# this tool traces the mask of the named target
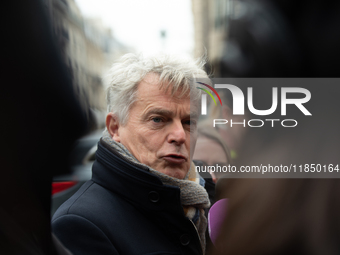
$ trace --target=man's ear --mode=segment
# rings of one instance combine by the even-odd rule
[[[112,113],[109,113],[106,117],[106,126],[109,133],[113,139],[114,140],[117,142],[120,142],[119,129],[119,123],[118,119],[116,115]]]

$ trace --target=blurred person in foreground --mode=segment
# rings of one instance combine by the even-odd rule
[[[1,72],[0,111],[2,119],[0,133],[1,144],[0,155],[2,182],[0,186],[0,254],[7,255],[43,255],[70,254],[51,233],[51,188],[52,176],[66,174],[70,171],[67,161],[73,142],[85,132],[87,125],[86,117],[73,88],[72,82],[52,31],[51,21],[43,1],[38,0],[26,1],[21,0],[5,2],[0,16],[1,24],[8,24],[1,27],[1,48],[2,52],[0,60]]]
[[[75,254],[205,254],[205,234],[207,223],[203,209],[210,207],[209,199],[206,191],[200,183],[201,179],[195,171],[195,167],[191,160],[197,137],[197,124],[199,113],[200,92],[190,80],[200,77],[207,78],[206,74],[202,69],[202,64],[172,56],[160,56],[148,58],[127,54],[117,63],[113,65],[110,75],[111,79],[107,92],[108,113],[106,119],[106,130],[98,145],[92,178],[72,197],[57,210],[52,221],[53,231],[67,247]]]
[[[333,255],[340,253],[340,244],[338,240],[340,235],[340,181],[335,175],[335,178],[314,179],[310,178],[290,179],[221,179],[218,183],[219,196],[229,198],[228,209],[223,227],[216,244],[217,249],[214,254],[255,254],[268,255],[291,254]],[[337,63],[340,56],[338,48],[340,41],[340,32],[337,28],[340,24],[340,3],[331,0],[321,4],[302,1],[244,1],[246,13],[240,18],[232,21],[229,39],[236,53],[232,60],[226,52],[221,63],[222,75],[234,77],[339,77],[340,73]],[[307,118],[296,109],[290,116],[298,121],[298,126],[289,129],[281,127],[273,128],[269,125],[259,128],[248,129],[240,154],[238,165],[250,165],[269,164],[276,165],[316,163],[323,165],[339,164],[340,145],[339,94],[338,80],[315,79],[316,83],[300,84],[311,92],[312,98],[308,105],[308,109],[313,115]],[[254,100],[266,107],[266,98],[261,96],[269,89],[263,86],[256,86],[257,95]],[[280,118],[279,114],[274,114],[273,118]]]

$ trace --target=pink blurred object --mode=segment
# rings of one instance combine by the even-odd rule
[[[210,208],[208,216],[208,225],[209,235],[213,244],[215,245],[215,243],[221,229],[223,221],[225,220],[227,212],[227,209],[228,199],[225,198],[218,201]]]

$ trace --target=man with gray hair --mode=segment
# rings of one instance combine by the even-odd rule
[[[198,78],[207,78],[207,74],[202,70],[203,64],[170,56],[162,56],[146,58],[129,54],[122,57],[120,62],[113,65],[110,75],[111,79],[107,92],[108,113],[106,119],[106,129],[99,143],[92,171],[92,179],[87,183],[57,210],[52,220],[53,231],[68,249],[75,254],[205,254],[205,234],[207,223],[203,210],[210,205],[207,193],[203,187],[200,176],[196,173],[192,158],[197,136],[197,124],[200,108],[200,91],[193,82]]]

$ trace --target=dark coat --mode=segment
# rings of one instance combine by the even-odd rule
[[[180,199],[180,188],[163,185],[160,179],[156,176],[126,160],[105,143],[100,141],[98,145],[97,158],[92,169],[93,173],[92,179],[86,183],[67,201],[58,209],[52,220],[52,227],[55,234],[68,249],[75,254],[125,254],[129,255],[138,254],[202,254],[199,237],[195,225],[184,214]]]

